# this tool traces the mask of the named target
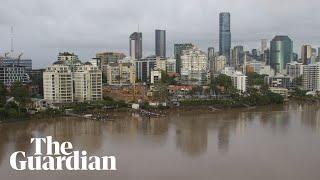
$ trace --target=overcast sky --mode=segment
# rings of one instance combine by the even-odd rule
[[[14,25],[14,42],[15,52],[24,52],[24,57],[33,59],[34,68],[44,67],[55,61],[58,51],[74,51],[84,61],[94,56],[97,51],[120,51],[128,54],[128,38],[130,34],[138,29],[138,23],[143,34],[143,56],[154,54],[154,29],[163,29],[167,30],[167,49],[168,55],[173,54],[173,43],[192,42],[206,51],[207,47],[213,46],[218,50],[218,12],[227,11],[231,13],[232,45],[244,45],[246,49],[260,48],[260,39],[265,38],[271,40],[274,35],[289,35],[294,42],[296,52],[302,44],[310,44],[316,47],[320,46],[320,15],[319,10],[320,0],[27,0],[0,0],[0,54],[10,50],[10,26]]]

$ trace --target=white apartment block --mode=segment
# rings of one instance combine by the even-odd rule
[[[60,52],[57,59],[59,61],[77,61],[79,60],[77,55],[75,55],[74,53],[64,52],[60,53],[62,52]]]
[[[183,51],[181,58],[181,79],[184,84],[195,85],[202,85],[206,83],[207,83],[208,67],[208,61],[207,54],[195,47],[194,48],[186,50]]]
[[[73,73],[74,87],[75,91],[74,96],[74,101],[79,102],[91,101],[95,101],[102,100],[102,73],[100,69],[96,66],[92,65],[92,64],[88,62],[81,66],[77,66],[74,72]]]
[[[166,61],[166,70],[168,74],[175,74],[176,72],[176,59],[172,58],[168,58]]]
[[[159,70],[152,70],[151,73],[151,84],[159,83],[161,80],[161,72],[163,71]]]
[[[74,98],[73,91],[73,83],[72,72],[70,67],[63,64],[62,61],[57,61],[59,62],[55,62],[52,66],[49,66],[43,74],[43,76],[44,99],[45,99],[53,103],[69,103],[73,102]]]
[[[303,68],[303,84],[304,90],[313,91],[320,91],[320,62],[319,62],[315,64],[304,65]]]
[[[126,85],[130,85],[134,83],[135,83],[136,77],[136,71],[134,63],[128,62],[123,62],[119,61],[119,63],[109,63],[106,68],[107,79],[107,83],[110,85],[119,85],[117,86]]]
[[[80,65],[72,68],[63,61],[56,61],[53,65],[49,66],[43,74],[44,98],[45,99],[53,103],[65,103],[80,102],[91,101],[102,100],[102,72],[98,67],[94,66],[90,63],[85,63],[84,65]]]
[[[246,92],[247,86],[247,76],[243,75],[241,72],[237,71],[231,76],[231,77],[234,87],[241,92]]]
[[[297,78],[302,76],[303,74],[303,63],[299,63],[295,61],[292,62],[287,64],[286,69],[286,74],[290,76],[292,78]]]
[[[247,76],[243,74],[243,73],[239,71],[235,71],[235,68],[233,67],[225,67],[221,72],[221,73],[231,77],[232,82],[234,87],[241,92],[246,92],[247,88]]]
[[[221,72],[221,69],[222,71],[225,67],[226,63],[227,60],[225,56],[219,56],[215,57],[215,59],[213,63],[213,66],[211,72],[214,72],[211,74],[216,74]]]

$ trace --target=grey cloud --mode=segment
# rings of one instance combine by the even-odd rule
[[[15,50],[24,52],[25,56],[30,57],[34,60],[35,67],[43,67],[54,61],[58,51],[71,50],[80,55],[83,60],[94,56],[95,52],[104,50],[128,52],[128,37],[130,33],[137,30],[139,23],[143,36],[144,55],[152,55],[154,48],[154,29],[167,29],[168,52],[172,54],[174,42],[193,42],[205,51],[208,46],[218,47],[218,13],[222,11],[231,11],[233,45],[244,44],[246,48],[258,48],[260,39],[265,38],[270,39],[277,34],[287,34],[294,40],[296,52],[303,42],[316,46],[320,45],[319,25],[318,20],[320,16],[316,9],[320,4],[317,0],[198,0],[97,0],[0,0],[0,53],[2,54],[10,49],[10,26],[15,25]]]

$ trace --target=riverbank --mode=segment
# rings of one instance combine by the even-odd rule
[[[206,109],[211,112],[218,111],[222,111],[226,109],[247,108],[247,109],[254,108],[257,106],[267,106],[275,104],[282,104],[284,103],[283,99],[279,99],[278,96],[249,96],[245,98],[231,99],[227,99],[197,100],[190,100],[180,101],[180,107],[175,106],[163,107],[164,106],[156,107],[146,107],[142,106],[141,110],[136,110],[129,108],[129,104],[122,103],[121,106],[117,105],[113,106],[106,106],[102,103],[96,103],[97,105],[87,103],[75,104],[70,104],[60,108],[61,109],[48,109],[44,111],[29,116],[23,119],[17,120],[8,120],[2,121],[2,123],[19,122],[30,120],[52,118],[61,117],[65,117],[69,115],[65,113],[68,111],[72,112],[72,114],[85,119],[99,120],[112,118],[110,114],[117,113],[128,112],[132,113],[133,112],[139,113],[143,116],[148,117],[158,117],[165,116],[168,112],[172,110],[187,109]],[[89,118],[91,117],[103,117],[101,118]]]

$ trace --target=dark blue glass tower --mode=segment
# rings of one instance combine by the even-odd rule
[[[224,12],[223,12],[219,14],[219,54],[227,57],[227,64],[230,65],[230,58],[231,40],[230,21],[230,13]]]

